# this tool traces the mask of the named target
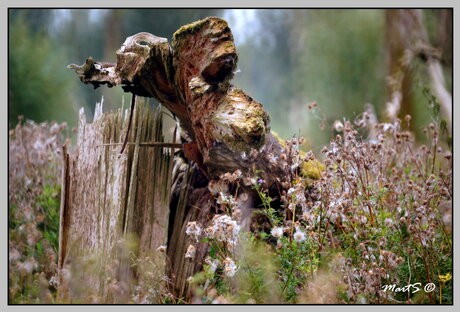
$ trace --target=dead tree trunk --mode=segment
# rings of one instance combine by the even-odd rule
[[[118,51],[116,64],[99,63],[89,58],[83,66],[70,65],[80,77],[81,81],[98,87],[103,84],[110,86],[121,85],[125,91],[137,95],[155,98],[176,115],[185,134],[191,144],[186,152],[188,157],[204,166],[206,174],[213,179],[223,173],[239,169],[247,173],[255,167],[265,172],[264,178],[272,183],[284,177],[285,168],[268,163],[265,159],[258,157],[251,160],[250,153],[253,149],[265,149],[276,155],[281,154],[281,146],[272,136],[269,130],[269,118],[262,105],[240,90],[231,85],[230,81],[236,68],[237,56],[232,34],[226,22],[218,18],[207,18],[181,28],[173,35],[172,48],[166,40],[147,33],[140,33],[128,38]]]
[[[79,76],[82,82],[98,87],[104,84],[110,87],[121,85],[125,91],[140,96],[156,98],[177,117],[181,126],[185,158],[197,164],[200,171],[191,169],[176,156],[174,172],[173,199],[169,207],[161,206],[162,214],[156,218],[157,206],[147,201],[141,209],[133,198],[152,197],[132,175],[140,168],[150,168],[154,159],[144,156],[139,159],[132,145],[128,155],[122,155],[129,160],[137,159],[134,165],[116,166],[122,160],[107,156],[96,158],[85,155],[85,148],[79,144],[78,161],[70,163],[78,170],[98,171],[102,165],[104,175],[94,177],[102,188],[112,188],[111,175],[126,171],[125,180],[131,173],[130,187],[111,192],[104,200],[92,201],[91,211],[82,206],[84,189],[65,191],[65,202],[72,202],[79,207],[66,203],[64,210],[62,233],[63,237],[62,268],[65,263],[71,232],[94,227],[97,234],[88,236],[95,240],[90,245],[99,248],[99,244],[116,244],[110,240],[106,242],[99,231],[106,233],[114,222],[122,222],[119,218],[110,223],[108,217],[99,218],[101,211],[98,207],[113,195],[124,196],[115,209],[127,206],[122,228],[125,234],[135,229],[142,239],[144,231],[159,234],[155,239],[150,236],[146,250],[151,251],[160,244],[165,244],[164,226],[168,227],[168,275],[171,280],[172,291],[177,297],[190,296],[186,280],[200,268],[207,249],[206,243],[198,244],[195,262],[183,258],[190,240],[184,233],[188,221],[198,221],[206,225],[216,212],[213,206],[212,196],[207,188],[207,180],[216,179],[224,173],[240,170],[245,177],[257,176],[263,179],[270,189],[278,191],[283,188],[283,182],[290,182],[291,165],[285,160],[284,149],[269,131],[269,118],[262,105],[229,83],[236,68],[237,56],[232,34],[226,22],[222,19],[211,17],[180,28],[173,36],[172,47],[166,40],[147,33],[140,33],[128,38],[117,52],[117,64],[95,62],[90,57],[83,66],[69,65]],[[151,124],[142,123],[137,109],[137,133],[151,133]],[[135,141],[138,153],[147,153],[138,147],[140,141],[150,139],[132,134],[129,142]],[[246,206],[252,207],[252,200],[249,194]],[[76,217],[67,217],[68,213],[81,216],[81,221]],[[162,225],[156,230],[154,225],[159,219]],[[117,134],[117,127],[106,126]],[[165,178],[165,188],[169,187],[169,180]],[[122,215],[115,210],[109,214]],[[127,224],[134,223],[138,224],[130,228]],[[101,138],[92,138],[102,144]],[[79,170],[78,166],[89,166]]]

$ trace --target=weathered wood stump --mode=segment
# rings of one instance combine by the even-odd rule
[[[160,148],[148,148],[143,142],[163,142],[161,114],[139,102],[134,112],[134,126],[130,134],[130,144],[123,155],[119,156],[120,142],[127,129],[127,122],[122,110],[114,113],[102,114],[102,107],[97,105],[94,123],[87,125],[85,115],[81,109],[78,131],[78,143],[75,151],[69,155],[65,146],[60,226],[59,257],[58,267],[61,271],[61,284],[59,288],[59,298],[65,302],[84,302],[90,296],[97,302],[128,302],[128,287],[134,277],[138,282],[152,277],[145,276],[148,270],[131,270],[131,257],[143,259],[150,257],[155,264],[159,286],[163,287],[161,280],[166,269],[166,253],[157,252],[157,248],[167,243],[172,164],[174,150],[164,151]],[[79,282],[91,289],[80,289]],[[117,293],[112,292],[110,288],[117,288]]]
[[[151,123],[143,122],[139,111],[135,109],[135,125],[128,141],[134,142],[119,160],[108,147],[90,151],[92,145],[108,142],[122,143],[119,126],[97,122],[92,125],[80,127],[80,141],[77,155],[70,159],[65,178],[62,236],[60,268],[65,268],[70,242],[77,244],[84,254],[89,253],[85,248],[106,253],[114,248],[116,233],[123,232],[124,237],[134,231],[140,239],[139,253],[145,255],[160,245],[167,245],[167,268],[170,290],[176,297],[191,297],[185,280],[201,268],[207,249],[206,243],[198,244],[195,262],[183,258],[190,240],[184,232],[188,221],[197,221],[206,225],[216,212],[213,197],[207,189],[208,180],[217,179],[224,173],[240,170],[244,177],[258,177],[264,180],[269,189],[280,191],[284,183],[290,180],[292,168],[286,160],[285,150],[269,131],[269,118],[262,105],[230,83],[237,65],[237,55],[231,31],[226,22],[220,18],[210,17],[182,27],[173,36],[172,47],[166,40],[147,33],[140,33],[128,38],[117,52],[117,64],[95,62],[90,57],[83,66],[69,65],[79,76],[82,82],[98,87],[105,84],[111,87],[118,85],[135,96],[154,97],[177,117],[180,124],[185,162],[176,156],[173,182],[171,187],[168,169],[153,175],[155,168],[170,168],[165,164],[171,162],[158,148],[150,151],[140,148],[139,142],[160,139],[152,136]],[[148,188],[149,183],[164,184],[161,200],[156,202],[157,195]],[[249,193],[244,216],[249,217],[253,202],[250,188],[239,191]],[[108,193],[103,197],[86,194],[89,183],[98,189],[97,194]],[[85,230],[81,244],[75,233]],[[165,196],[169,191],[173,192],[170,206]],[[88,136],[88,127],[93,127],[96,132]],[[104,285],[98,285],[105,295]],[[87,176],[93,180],[85,182]],[[98,172],[93,177],[90,172]]]
[[[263,178],[272,183],[278,178],[282,179],[285,173],[285,169],[260,157],[250,158],[250,152],[254,149],[277,155],[281,154],[281,146],[269,131],[269,118],[262,105],[229,83],[237,64],[237,55],[232,33],[226,21],[213,16],[182,27],[173,36],[172,48],[166,40],[147,33],[139,33],[128,38],[117,52],[117,64],[99,63],[89,58],[83,66],[69,65],[79,76],[82,82],[98,87],[104,84],[111,86],[121,85],[125,91],[137,95],[155,98],[177,116],[182,129],[190,144],[189,158],[204,165],[210,178],[215,178],[223,173],[239,169],[249,174],[255,166],[257,170],[263,170]]]

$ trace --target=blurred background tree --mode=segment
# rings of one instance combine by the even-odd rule
[[[63,121],[75,118],[76,106],[74,99],[75,79],[62,64],[66,62],[67,55],[64,46],[60,46],[49,37],[43,25],[49,24],[51,17],[50,11],[25,11],[17,12],[10,10],[9,59],[9,126],[13,127],[18,121],[17,117],[21,115],[39,122],[52,119]]]
[[[71,70],[65,69],[69,63],[82,64],[88,56],[101,61],[116,61],[116,52],[127,36],[145,31],[171,40],[172,35],[180,26],[211,15],[226,18],[233,31],[239,55],[239,68],[233,82],[264,105],[270,114],[272,130],[286,138],[299,134],[305,136],[308,148],[318,151],[333,134],[332,123],[338,119],[352,119],[363,111],[366,103],[372,104],[380,120],[385,120],[385,109],[390,98],[389,79],[392,59],[389,52],[392,48],[390,10],[350,9],[215,9],[9,9],[9,126],[14,127],[18,114],[37,121],[48,120],[66,121],[72,125],[76,125],[78,108],[84,105],[89,113],[104,94],[106,111],[121,106],[124,95],[121,88],[101,88],[94,90],[89,86],[81,84]],[[424,24],[431,44],[442,52],[442,63],[448,90],[452,91],[452,11],[447,9],[423,9],[422,13]],[[429,76],[422,61],[415,59],[408,68],[410,80],[404,97],[412,104],[403,106],[401,113],[413,113],[412,128],[421,139],[421,130],[432,118],[428,109],[429,100],[423,92],[424,86],[429,85]],[[306,109],[310,102],[318,103],[319,111]]]

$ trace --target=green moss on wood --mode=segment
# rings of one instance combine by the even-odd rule
[[[183,26],[176,31],[173,35],[173,45],[176,46],[178,45],[180,39],[189,34],[195,33],[203,29],[203,27],[212,22],[214,22],[213,29],[213,35],[220,32],[226,28],[228,28],[228,23],[224,20],[220,18],[214,17],[207,17],[207,18],[199,20],[189,24]]]
[[[322,173],[325,169],[325,165],[319,161],[315,159],[306,162],[302,162],[300,166],[300,175],[308,180],[307,181],[307,182],[311,182],[314,180],[318,180],[321,176],[321,171]],[[275,139],[279,142],[282,147],[286,147],[286,145],[285,140],[281,139],[277,133],[273,131],[271,131],[271,133]],[[301,159],[306,157],[306,153],[304,151],[300,151],[300,155]],[[306,183],[309,184],[311,183]]]
[[[300,166],[300,174],[305,178],[309,178],[314,180],[318,180],[321,176],[321,171],[322,173],[325,169],[325,165],[319,161],[315,159],[312,160],[304,162],[302,162]]]
[[[225,101],[221,103],[213,116],[213,122],[216,126],[214,135],[216,139],[223,142],[232,150],[237,152],[250,150],[252,148],[260,148],[265,142],[265,138],[268,127],[268,116],[261,104],[256,102],[251,99],[240,90],[233,90],[227,96]]]
[[[286,147],[285,140],[281,139],[281,138],[278,134],[277,132],[273,131],[271,131],[272,136],[279,142],[282,147]]]
[[[203,28],[203,26],[207,23],[209,18],[205,18],[183,26],[178,29],[173,35],[173,39],[175,40],[187,34],[193,33],[198,31]]]

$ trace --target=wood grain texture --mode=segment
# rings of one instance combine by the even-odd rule
[[[74,278],[76,273],[82,279],[90,282],[93,292],[101,302],[115,302],[112,300],[127,300],[129,286],[138,281],[146,278],[144,271],[131,268],[131,257],[142,258],[149,257],[155,260],[158,278],[164,278],[166,267],[165,254],[155,250],[160,246],[167,244],[172,159],[170,149],[156,148],[140,146],[139,142],[159,142],[163,141],[161,114],[139,102],[134,112],[133,123],[129,141],[136,143],[128,146],[124,154],[119,155],[119,144],[124,137],[128,122],[121,111],[101,115],[92,123],[88,124],[81,110],[78,131],[78,141],[75,151],[68,154],[65,149],[61,214],[59,268],[69,270]],[[74,301],[81,297],[78,288],[67,281],[61,281],[60,293],[61,299]],[[126,288],[120,296],[111,296],[106,279],[109,275]],[[77,272],[76,262],[92,263],[90,269]],[[116,274],[108,273],[107,265],[116,267]]]

